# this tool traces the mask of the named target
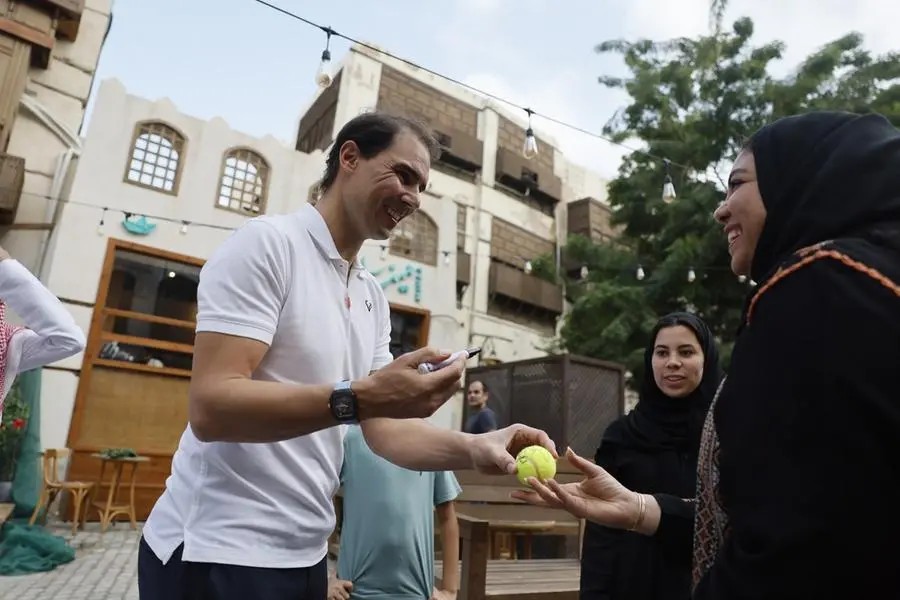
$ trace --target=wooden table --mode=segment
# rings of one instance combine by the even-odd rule
[[[135,514],[135,489],[136,471],[139,464],[149,462],[149,458],[140,456],[130,457],[111,458],[99,453],[95,453],[90,456],[102,461],[100,477],[95,490],[104,485],[103,480],[107,465],[111,465],[111,478],[108,484],[109,490],[105,501],[93,500],[90,505],[96,508],[100,514],[101,532],[105,533],[112,521],[119,515],[124,515],[128,516],[133,529],[137,529]],[[118,503],[119,488],[122,482],[122,471],[127,464],[131,466],[129,484],[129,500],[127,504]]]

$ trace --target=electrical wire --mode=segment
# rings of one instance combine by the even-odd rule
[[[123,215],[126,220],[135,217],[178,225],[182,233],[187,235],[189,228],[203,228],[221,231],[232,232],[239,228],[212,223],[162,216],[92,203],[65,199],[32,192],[23,191],[22,194],[50,201],[98,210],[101,214],[98,223],[98,233],[106,236],[106,214],[111,213]],[[588,279],[588,273],[602,273],[606,275],[634,273],[639,280],[649,278],[648,274],[659,268],[670,272],[673,267],[656,267],[652,262],[634,258],[632,267],[585,267],[589,270],[580,279]],[[719,273],[730,271],[730,267],[724,266],[710,265],[698,267],[689,267],[685,270],[691,284],[703,274],[710,273]],[[381,251],[381,260],[386,260],[389,253],[396,257],[401,255],[390,252],[390,243],[367,241],[363,247],[376,248]],[[438,256],[446,264],[450,258],[459,254],[467,254],[462,248],[454,251],[438,250]],[[519,265],[511,265],[529,272],[531,264],[534,259],[518,256]],[[491,253],[486,254],[478,253],[474,257],[499,260],[499,257]],[[475,237],[475,234],[461,233],[466,238]]]
[[[439,72],[355,38],[337,31],[328,26],[324,26],[298,14],[294,13],[265,0],[251,0],[276,12],[322,31],[328,36],[340,38],[386,57],[395,60],[478,94],[522,111],[531,116],[539,117],[546,121],[568,129],[603,141],[613,145],[658,161],[668,161],[669,166],[678,167],[686,171],[693,169],[685,165],[677,163],[647,151],[635,148],[617,141],[609,137],[540,112],[500,96],[463,82],[456,78]]]

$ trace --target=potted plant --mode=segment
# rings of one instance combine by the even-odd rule
[[[14,385],[4,402],[2,418],[0,418],[0,502],[9,502],[11,495],[12,483],[15,477],[16,469],[21,448],[24,439],[29,416],[29,407],[23,402],[18,385]]]

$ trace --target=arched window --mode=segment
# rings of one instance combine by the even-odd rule
[[[172,127],[160,122],[146,122],[137,124],[132,142],[130,159],[126,169],[125,178],[126,182],[174,195],[177,194],[180,177],[185,138]]]
[[[243,214],[256,215],[266,213],[267,196],[270,168],[264,158],[252,150],[244,148],[238,148],[227,151],[223,159],[219,190],[217,196],[216,207]]]
[[[391,254],[433,266],[437,266],[438,254],[438,228],[436,224],[430,217],[420,210],[403,219],[393,231],[390,241],[389,250]]]

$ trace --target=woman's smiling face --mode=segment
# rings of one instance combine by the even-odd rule
[[[766,210],[760,194],[756,176],[755,160],[751,151],[745,149],[739,154],[729,175],[728,188],[725,199],[714,213],[715,220],[721,224],[727,237],[732,271],[737,275],[749,275],[757,244],[766,219]]]

